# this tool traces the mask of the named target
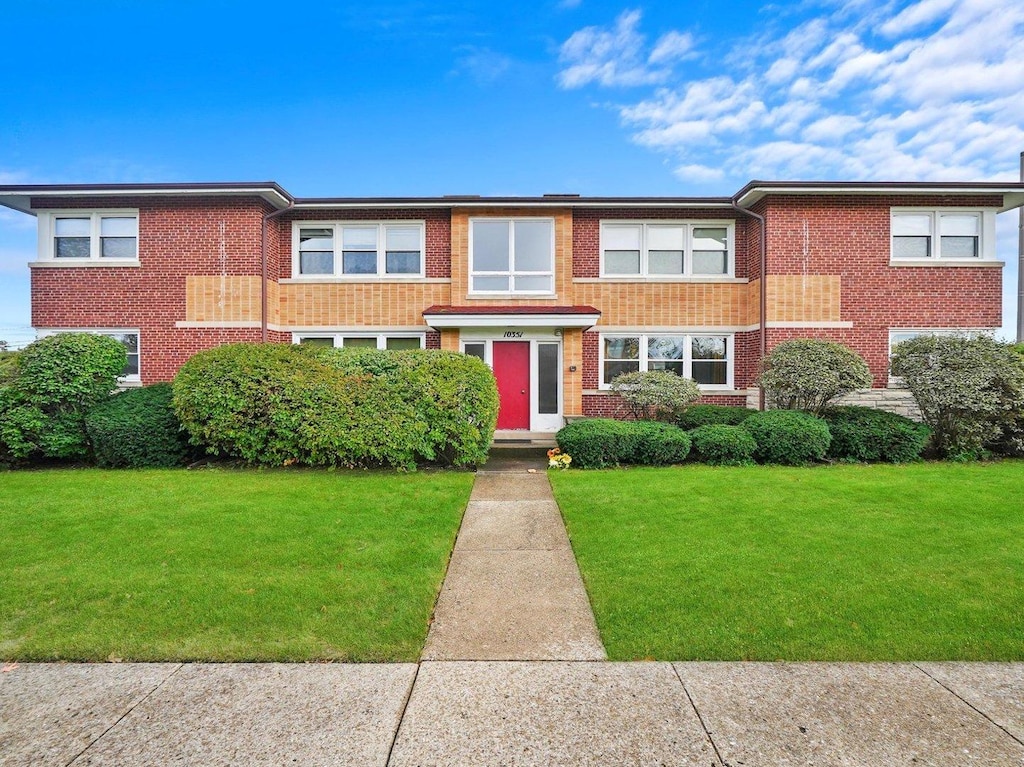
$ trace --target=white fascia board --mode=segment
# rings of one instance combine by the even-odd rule
[[[633,209],[656,208],[691,209],[713,209],[734,210],[732,204],[716,202],[692,202],[682,203],[666,201],[662,202],[619,200],[611,200],[599,202],[583,202],[568,200],[534,201],[504,201],[427,200],[420,202],[346,202],[300,203],[292,206],[292,210],[317,209],[392,209],[417,208],[421,209],[488,208],[561,208],[629,208]]]
[[[424,319],[430,327],[440,329],[471,327],[542,327],[587,328],[596,324],[600,318],[600,314],[446,314],[435,315],[424,314]]]
[[[985,195],[1002,194],[1005,202],[998,212],[1009,210],[1024,204],[1024,192],[1012,188],[956,187],[895,187],[891,186],[863,187],[824,186],[818,187],[779,187],[765,186],[753,188],[735,201],[737,205],[744,208],[749,207],[768,195],[794,196],[803,195],[976,195]]]
[[[258,196],[280,209],[289,207],[289,201],[276,190],[271,188],[252,188],[242,189],[226,187],[214,188],[176,188],[130,189],[87,189],[63,190],[47,190],[33,191],[25,196],[21,194],[9,196],[0,193],[0,203],[10,207],[16,207],[7,201],[11,199],[25,200],[26,209],[14,208],[28,212],[33,212],[26,207],[30,197],[61,197],[66,198],[115,196],[113,197],[160,196]]]

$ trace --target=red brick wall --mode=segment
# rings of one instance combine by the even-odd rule
[[[264,201],[252,198],[215,197],[182,199],[143,197],[100,198],[92,199],[33,199],[33,206],[42,209],[138,208],[141,267],[76,267],[32,269],[32,325],[38,328],[91,328],[138,329],[140,333],[140,371],[144,384],[170,379],[185,360],[199,350],[233,341],[260,341],[260,329],[177,329],[174,324],[185,317],[185,276],[190,275],[260,275],[260,222],[268,206]],[[290,341],[290,334],[272,333],[270,340]]]
[[[841,320],[854,323],[853,329],[770,329],[767,348],[790,338],[824,338],[847,344],[863,356],[871,368],[876,388],[887,386],[888,338],[889,328],[988,328],[1001,326],[1001,269],[989,267],[890,267],[890,208],[908,206],[947,207],[990,207],[1000,204],[1000,196],[943,196],[928,197],[838,196],[822,197],[779,197],[766,200],[768,223],[768,273],[777,274],[839,275],[842,279]]]
[[[427,278],[451,278],[451,209],[429,209],[329,209],[297,210],[281,217],[276,228],[281,242],[281,258],[279,276],[285,278],[292,278],[292,221],[368,221],[423,220],[425,224],[426,267],[425,272]]]
[[[750,226],[756,221],[733,210],[711,209],[702,210],[644,209],[584,209],[573,211],[573,276],[577,278],[595,278],[600,276],[600,220],[605,219],[630,220],[706,220],[735,220],[736,277],[747,277],[748,262],[748,242]]]

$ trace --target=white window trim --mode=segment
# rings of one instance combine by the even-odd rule
[[[95,209],[73,209],[49,210],[38,212],[38,260],[47,264],[66,266],[110,266],[139,265],[140,242],[139,233],[139,209]],[[107,217],[135,218],[136,258],[104,258],[100,256],[100,220]],[[54,243],[55,233],[55,223],[58,218],[90,218],[90,254],[88,258],[58,258],[55,253]]]
[[[965,265],[996,262],[996,215],[995,210],[966,207],[892,207],[890,211],[890,266],[922,266]],[[941,234],[938,230],[939,216],[943,214],[973,214],[979,217],[979,237],[978,256],[973,258],[941,258]],[[931,222],[930,226],[931,254],[928,258],[899,258],[894,255],[894,219],[901,214],[929,215]]]
[[[692,337],[724,337],[726,341],[726,361],[727,379],[725,384],[698,384],[700,391],[715,392],[733,391],[734,387],[734,377],[736,352],[735,347],[735,335],[731,333],[711,332],[669,332],[615,331],[617,332],[600,333],[598,341],[598,389],[608,391],[612,386],[604,381],[604,365],[606,360],[604,354],[605,338],[639,338],[641,351],[639,362],[639,370],[644,372],[647,368],[646,348],[648,338],[674,336],[685,338],[683,368],[688,377],[692,377]]]
[[[377,350],[386,350],[386,338],[405,338],[418,340],[420,344],[420,349],[425,349],[426,333],[404,332],[384,332],[378,333],[356,332],[319,332],[312,331],[292,334],[292,344],[299,344],[304,339],[332,339],[335,348],[342,348],[342,338],[376,338]]]
[[[137,328],[38,328],[36,334],[38,339],[62,333],[82,333],[109,336],[134,334],[137,338],[138,373],[133,375],[118,376],[117,381],[123,387],[141,386],[142,358],[142,335]]]
[[[470,217],[469,222],[468,247],[469,277],[468,294],[472,296],[548,297],[556,296],[555,273],[556,262],[555,251],[555,218],[549,217],[512,216],[514,217]],[[504,222],[509,224],[509,249],[510,267],[514,256],[514,223],[522,221],[544,221],[551,223],[550,258],[551,269],[547,271],[522,271],[511,269],[507,272],[476,272],[474,266],[474,222],[499,223]],[[508,275],[510,287],[514,286],[514,276],[551,276],[551,291],[516,291],[512,289],[505,291],[482,291],[473,289],[475,276],[502,276]]]
[[[641,220],[629,219],[602,219],[599,224],[600,277],[605,280],[633,280],[648,279],[652,281],[678,281],[690,279],[705,281],[735,278],[735,222],[727,219],[678,219],[645,219]],[[666,274],[649,274],[647,242],[647,229],[651,226],[679,226],[685,228],[685,237],[683,259],[683,273],[678,275]],[[605,273],[605,231],[606,225],[613,226],[641,226],[640,259],[640,272],[635,274]],[[727,271],[721,274],[692,274],[692,232],[694,228],[726,228],[727,244]]]
[[[357,282],[362,281],[389,281],[420,280],[425,277],[426,255],[425,220],[346,220],[312,221],[298,220],[292,222],[292,278],[298,281],[336,280]],[[341,256],[341,230],[345,227],[377,227],[377,272],[369,274],[346,274],[342,272],[343,260]],[[419,232],[420,270],[415,273],[390,274],[386,272],[386,230],[387,226],[416,226]],[[300,231],[304,228],[331,228],[333,233],[334,253],[333,273],[328,274],[303,274],[300,270]]]

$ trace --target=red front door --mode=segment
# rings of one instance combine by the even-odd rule
[[[530,346],[529,342],[502,342],[494,341],[493,346],[493,370],[497,383],[500,403],[497,424],[497,429],[529,429],[530,425]]]

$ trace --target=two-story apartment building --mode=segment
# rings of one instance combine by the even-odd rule
[[[572,416],[610,414],[616,406],[607,389],[614,375],[633,370],[668,370],[697,380],[708,402],[758,406],[755,382],[761,357],[781,340],[799,337],[835,339],[856,349],[870,364],[879,400],[887,393],[890,344],[920,331],[993,330],[1001,326],[1001,262],[995,256],[995,215],[1024,204],[1024,183],[827,183],[754,181],[731,197],[671,198],[604,198],[564,194],[535,197],[295,198],[276,183],[1,186],[0,204],[38,217],[38,255],[31,265],[32,323],[40,335],[70,329],[117,335],[130,349],[126,383],[168,381],[189,356],[212,345],[247,340],[376,347],[381,349],[440,348],[476,355],[493,367],[502,397],[498,428],[554,431]]]

